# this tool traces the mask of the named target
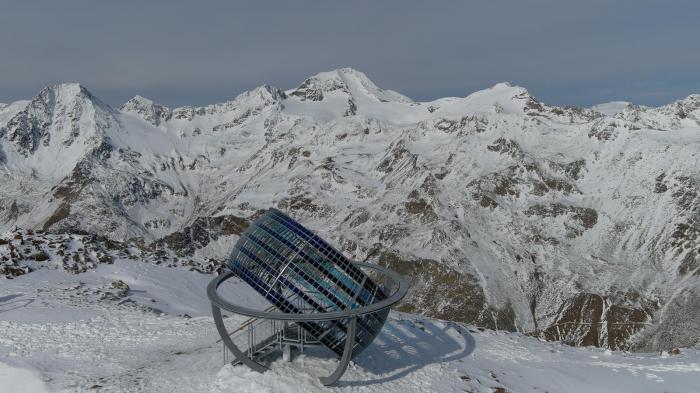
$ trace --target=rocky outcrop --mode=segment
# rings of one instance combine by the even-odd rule
[[[539,334],[548,339],[562,341],[570,345],[599,346],[620,350],[628,350],[633,346],[628,339],[651,325],[652,316],[656,310],[657,306],[654,302],[640,298],[639,294],[633,292],[622,296],[605,296],[589,293],[582,293],[567,300],[562,305],[551,323]]]
[[[514,310],[508,305],[499,308],[489,305],[486,300],[484,292],[477,278],[470,274],[457,271],[438,261],[425,259],[415,260],[403,260],[398,253],[390,251],[383,251],[377,256],[371,252],[370,256],[377,257],[378,263],[398,272],[408,278],[410,282],[410,289],[408,295],[398,306],[398,310],[411,313],[419,313],[434,318],[457,321],[481,326],[497,330],[516,330]],[[462,301],[454,302],[449,299],[459,299]]]
[[[177,252],[166,247],[149,247],[137,240],[130,242],[119,242],[92,234],[57,234],[30,230],[17,229],[0,234],[0,277],[11,278],[28,273],[37,268],[59,268],[69,273],[76,274],[94,269],[101,264],[111,264],[117,259],[124,259],[175,267],[185,267],[191,270],[208,273],[220,270],[220,262],[194,256],[180,257]],[[129,289],[125,284],[115,281],[112,285],[118,295],[125,296]]]
[[[120,111],[133,114],[141,118],[154,126],[158,126],[162,123],[171,119],[173,115],[170,109],[164,106],[156,104],[153,101],[137,95],[125,103],[120,107]],[[178,111],[179,117],[184,111]]]
[[[216,240],[221,236],[237,236],[248,227],[249,223],[245,218],[239,217],[232,215],[222,215],[224,216],[206,217],[199,217],[190,225],[177,232],[168,235],[154,243],[154,246],[159,247],[165,246],[176,253],[176,255],[184,257],[193,255],[197,249],[205,248],[210,242]]]

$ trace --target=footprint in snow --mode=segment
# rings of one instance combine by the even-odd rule
[[[665,381],[661,378],[658,376],[654,374],[650,373],[646,373],[645,375],[647,379],[653,380],[660,383]]]

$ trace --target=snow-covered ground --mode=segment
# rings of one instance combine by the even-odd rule
[[[94,270],[75,275],[56,269],[43,268],[12,280],[0,279],[0,393],[40,392],[313,392],[317,391],[376,392],[491,392],[502,387],[508,392],[698,392],[700,388],[700,350],[683,348],[679,355],[612,352],[595,348],[574,348],[517,334],[492,331],[401,313],[393,313],[378,339],[355,360],[336,388],[322,387],[317,378],[333,371],[336,359],[324,352],[296,356],[290,364],[278,359],[267,373],[260,375],[240,366],[224,365],[221,348],[209,310],[204,287],[213,276],[129,260],[117,260],[111,265],[100,265]],[[111,285],[116,279],[125,282],[131,288],[125,296]],[[230,296],[247,296],[246,287],[233,285]],[[230,318],[228,323],[235,325],[239,320]]]

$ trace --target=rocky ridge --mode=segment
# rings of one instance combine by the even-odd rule
[[[168,248],[156,245],[146,246],[142,244],[120,242],[93,234],[62,233],[56,234],[40,231],[15,229],[0,235],[0,277],[11,279],[29,273],[38,268],[61,269],[72,274],[79,274],[95,268],[100,264],[111,264],[117,258],[126,259],[171,267],[182,267],[202,273],[220,272],[222,267],[219,261],[179,257]]]

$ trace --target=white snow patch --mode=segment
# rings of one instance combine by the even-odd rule
[[[630,102],[624,101],[612,101],[610,102],[594,105],[591,109],[610,117],[612,117],[621,112],[630,105]]]
[[[50,391],[41,377],[36,371],[22,368],[13,367],[0,362],[0,393],[41,393]]]

